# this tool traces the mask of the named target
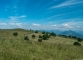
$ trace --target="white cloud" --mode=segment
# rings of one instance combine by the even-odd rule
[[[0,25],[7,25],[7,23],[0,23]]]
[[[36,26],[42,26],[40,24],[36,24],[34,23],[31,25]]]
[[[66,0],[66,1],[58,5],[50,7],[53,8],[55,8],[68,6],[72,5],[79,4],[83,3],[83,0]]]
[[[13,26],[14,27],[22,28],[24,25],[23,23],[10,23],[9,25]]]
[[[55,26],[56,27],[58,25],[49,25],[51,26]]]
[[[15,19],[24,18],[28,17],[26,15],[23,15],[19,16],[12,16],[8,17],[11,19]]]
[[[73,28],[68,24],[61,24],[66,28]]]

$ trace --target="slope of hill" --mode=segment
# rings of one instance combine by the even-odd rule
[[[83,59],[83,42],[81,42],[82,46],[74,46],[73,43],[78,40],[66,38],[55,36],[57,37],[51,37],[47,40],[43,40],[43,42],[38,42],[38,36],[43,34],[41,32],[37,33],[33,32],[35,31],[23,30],[0,30],[0,60],[72,60],[79,59]],[[29,36],[29,42],[28,40],[24,40],[23,38],[25,33],[26,35],[27,33],[28,38]],[[17,37],[13,36],[13,32],[18,32],[18,36]],[[32,34],[36,35],[36,38],[34,39],[30,36],[34,35]]]

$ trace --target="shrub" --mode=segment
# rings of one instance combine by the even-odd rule
[[[68,37],[70,38],[73,37],[69,35]]]
[[[39,38],[42,38],[41,34],[40,36],[39,34]]]
[[[77,37],[76,36],[72,36],[72,38],[76,39]]]
[[[42,42],[42,39],[38,39],[38,42]]]
[[[45,31],[43,31],[42,34],[45,34]]]
[[[50,34],[50,35],[55,37],[57,35],[53,32],[51,33]]]
[[[74,45],[80,46],[82,45],[78,42],[74,42],[73,46]]]
[[[50,32],[46,32],[46,34],[50,34]]]
[[[67,38],[67,36],[65,35],[62,36],[65,38]]]
[[[39,33],[38,32],[36,29],[35,33]]]
[[[43,41],[44,40],[47,40],[49,37],[50,36],[46,34],[42,36]]]
[[[28,40],[30,39],[26,36],[25,38],[24,36],[24,40]]]
[[[77,41],[80,42],[83,40],[80,38],[78,38]]]
[[[15,32],[14,31],[13,36],[18,36],[18,34],[19,33]]]
[[[32,38],[35,38],[37,36],[33,35],[32,34]]]

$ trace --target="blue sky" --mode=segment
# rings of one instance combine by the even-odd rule
[[[54,30],[83,30],[83,0],[0,0],[0,29],[18,28],[33,29],[39,29]]]

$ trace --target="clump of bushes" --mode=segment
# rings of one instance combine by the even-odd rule
[[[42,39],[38,39],[38,42],[42,42]]]
[[[32,38],[34,39],[36,37],[33,33]]]
[[[74,42],[73,46],[74,45],[80,46],[82,45],[78,42]]]
[[[55,37],[57,35],[53,32],[51,33],[50,34],[50,35]]]
[[[18,36],[18,32],[14,32],[13,35],[14,36]]]
[[[48,40],[49,37],[51,37],[47,34],[46,34],[42,36],[43,41],[44,40]]]

